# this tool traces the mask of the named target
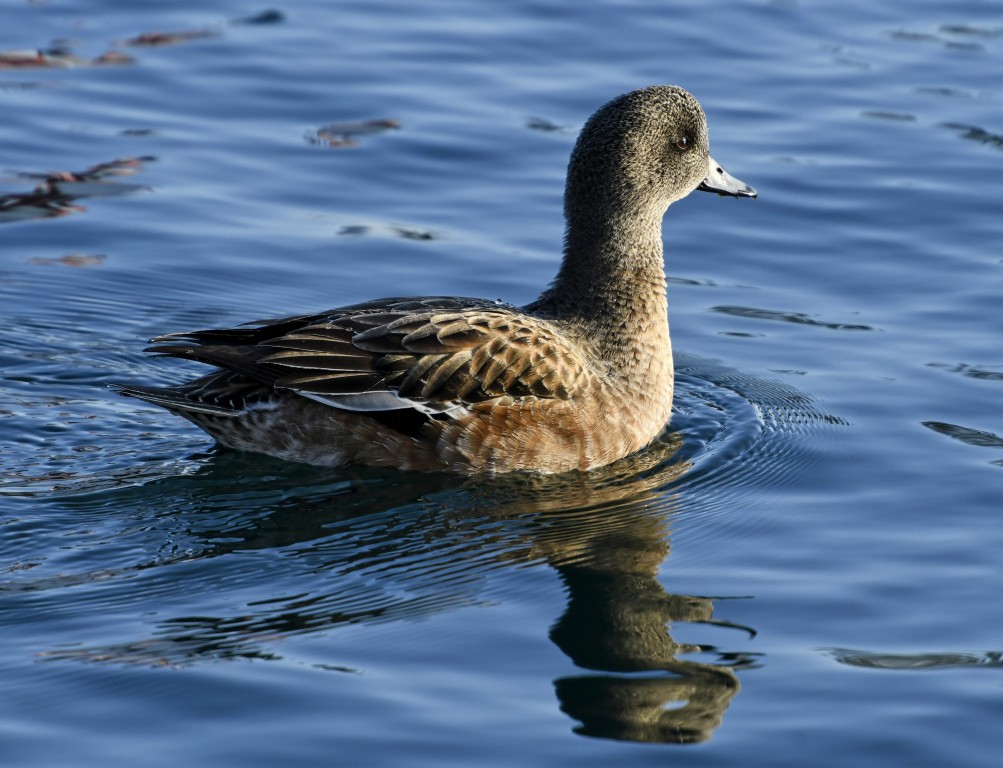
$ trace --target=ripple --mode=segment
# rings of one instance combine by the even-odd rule
[[[710,311],[742,318],[783,322],[825,328],[830,330],[851,331],[871,331],[876,329],[872,326],[863,324],[840,323],[818,320],[804,313],[729,305],[711,307]]]
[[[820,410],[810,397],[782,383],[750,376],[715,362],[680,354],[677,358],[677,407],[672,426],[648,449],[598,471],[545,477],[529,475],[476,479],[353,468],[334,470],[288,464],[265,457],[222,451],[189,453],[206,442],[201,435],[150,429],[157,414],[114,412],[110,430],[89,436],[93,450],[68,453],[66,477],[53,475],[59,463],[47,457],[36,472],[17,471],[6,497],[24,503],[23,514],[0,531],[0,556],[17,565],[0,582],[9,611],[75,627],[102,615],[105,641],[75,640],[71,631],[61,633],[59,645],[42,649],[44,659],[177,666],[236,658],[281,659],[276,639],[351,625],[404,621],[492,602],[491,574],[544,564],[565,574],[632,567],[661,595],[655,576],[668,553],[669,532],[684,519],[688,536],[716,533],[712,520],[740,508],[746,514],[758,489],[776,489],[816,460],[805,439],[809,432],[845,422]],[[709,618],[714,598],[679,598],[678,604],[704,606],[688,620],[732,626]],[[745,514],[722,535],[738,535],[751,516]],[[135,434],[135,419],[150,418],[145,436]],[[72,431],[58,435],[57,443],[79,439]],[[509,600],[519,587],[507,582],[504,595]],[[156,605],[152,620],[135,623]],[[86,400],[69,404],[80,411]]]
[[[961,88],[948,86],[925,86],[923,87],[917,87],[915,91],[921,94],[954,98],[966,98],[971,99],[977,97],[977,92]]]
[[[908,113],[874,110],[864,111],[861,114],[866,117],[882,120],[896,122],[914,122],[918,119],[915,115]]]
[[[682,355],[677,357],[677,381],[676,412],[671,426],[685,436],[686,444],[681,453],[693,466],[677,487],[686,492],[687,512],[699,512],[698,530],[712,531],[715,517],[751,501],[753,487],[774,487],[792,481],[818,460],[808,439],[810,434],[822,428],[847,425],[846,421],[820,409],[813,398],[781,382],[751,376],[713,361]]]
[[[940,31],[950,35],[969,36],[989,38],[1003,36],[1003,28],[999,27],[987,27],[978,25],[960,24],[950,24],[940,26]]]
[[[927,366],[946,370],[951,373],[955,373],[970,378],[988,381],[1003,381],[1003,366],[976,366],[963,363],[952,364],[946,363],[929,363]],[[991,370],[994,368],[999,368],[1002,370]]]
[[[1003,651],[968,652],[884,653],[838,648],[831,648],[824,651],[839,663],[856,667],[886,670],[904,670],[908,671],[934,669],[977,667],[1003,669]]]
[[[980,447],[1003,448],[1003,439],[991,432],[938,421],[922,421],[922,425],[938,433],[972,446]]]
[[[987,39],[998,35],[1000,30],[989,28],[984,28],[965,25],[942,25],[936,33],[907,30],[897,30],[889,33],[889,37],[894,40],[909,42],[932,43],[951,49],[980,52],[986,50],[984,44],[975,41],[971,38]]]

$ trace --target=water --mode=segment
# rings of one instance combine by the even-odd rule
[[[1000,743],[1003,440],[1001,318],[1003,16],[995,2],[653,2],[460,4],[298,2],[269,14],[234,3],[147,5],[48,1],[6,8],[0,50],[67,47],[48,61],[75,66],[0,70],[3,217],[0,223],[0,608],[2,612],[0,738],[5,764],[21,766],[302,765],[536,765],[995,766]],[[525,303],[553,276],[562,230],[560,203],[564,167],[578,127],[597,106],[618,93],[659,81],[690,88],[708,110],[714,157],[761,192],[756,202],[693,195],[671,209],[665,228],[672,328],[681,373],[673,427],[653,449],[590,476],[482,481],[359,470],[322,470],[215,451],[203,434],[162,412],[108,392],[106,383],[182,381],[191,369],[142,354],[143,340],[156,334],[306,311],[402,292],[479,295]],[[126,158],[86,184],[62,180],[27,200],[41,173],[83,170]],[[157,46],[123,42],[151,32],[196,32]],[[134,61],[89,65],[112,49]]]

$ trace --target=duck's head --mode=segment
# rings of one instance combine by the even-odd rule
[[[624,216],[661,216],[668,205],[698,189],[736,197],[757,197],[755,189],[728,174],[710,155],[706,119],[700,103],[688,91],[676,86],[652,86],[619,96],[600,108],[583,127],[570,160],[566,193],[566,205],[570,219],[576,212],[620,218]]]

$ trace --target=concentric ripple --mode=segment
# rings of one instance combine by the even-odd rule
[[[750,503],[750,488],[774,487],[803,471],[812,459],[807,433],[840,421],[820,411],[810,398],[783,384],[747,376],[720,364],[690,356],[678,360],[677,411],[670,430],[649,449],[599,471],[550,477],[519,476],[482,480],[368,470],[320,470],[227,451],[191,456],[197,438],[179,424],[174,432],[147,433],[132,444],[155,464],[151,470],[138,454],[132,472],[123,467],[122,429],[110,424],[109,433],[118,437],[83,453],[77,469],[57,479],[30,471],[7,489],[8,500],[21,502],[0,529],[0,554],[15,565],[0,584],[0,595],[26,626],[36,621],[63,631],[38,630],[57,641],[31,644],[48,658],[177,665],[231,657],[275,658],[274,639],[359,623],[380,623],[434,614],[491,600],[490,573],[543,563],[567,575],[582,566],[600,568],[610,552],[621,551],[656,592],[655,572],[666,555],[670,527],[680,515],[700,521],[687,529],[709,530],[712,516]],[[72,627],[95,616],[104,616],[104,642],[66,642]],[[710,618],[711,602],[677,596],[681,605],[701,604],[701,622]],[[519,593],[521,580],[507,579],[505,598]],[[135,622],[138,615],[157,616],[153,626]],[[85,406],[79,400],[65,405],[77,412]],[[151,439],[159,446],[157,458],[150,454]],[[65,438],[80,439],[70,428]]]
[[[845,420],[823,411],[811,397],[779,381],[750,376],[720,363],[692,356],[677,356],[675,415],[671,427],[685,437],[682,454],[693,466],[677,485],[687,492],[687,509],[701,511],[705,524],[710,518],[705,514],[728,509],[747,501],[752,488],[778,487],[799,478],[818,458],[815,434],[824,428],[846,424]]]

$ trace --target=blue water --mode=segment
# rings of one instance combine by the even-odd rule
[[[653,2],[513,3],[301,2],[267,10],[229,2],[152,4],[53,0],[7,4],[0,27],[0,51],[62,48],[33,65],[0,71],[0,617],[0,753],[10,766],[509,766],[514,765],[995,766],[1003,704],[1003,525],[1003,250],[1003,15],[995,0]],[[705,104],[715,158],[761,193],[755,202],[694,195],[672,207],[664,223],[671,320],[680,373],[673,426],[650,451],[588,476],[481,481],[366,470],[322,470],[220,451],[193,426],[106,389],[108,382],[178,383],[194,369],[143,355],[144,339],[162,333],[317,310],[388,294],[453,293],[527,302],[553,277],[560,248],[563,171],[579,125],[609,97],[652,83],[680,83]],[[87,182],[41,178],[119,160]],[[152,32],[191,33],[150,46],[127,41]],[[103,64],[110,49],[132,60]]]

